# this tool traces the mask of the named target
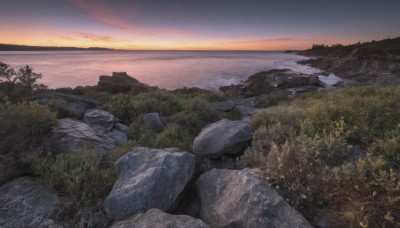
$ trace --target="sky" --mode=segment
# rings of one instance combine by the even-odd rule
[[[7,44],[51,46],[100,47],[134,50],[272,50],[305,49],[314,44],[345,44],[390,38],[400,36],[400,0],[204,0],[64,0],[0,0],[0,43]]]

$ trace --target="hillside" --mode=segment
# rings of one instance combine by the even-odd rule
[[[335,74],[341,77],[353,79],[360,82],[375,83],[394,83],[399,84],[400,66],[400,37],[396,37],[398,38],[386,39],[379,41],[375,41],[345,45],[338,44],[330,46],[322,45],[315,45],[310,49],[297,53],[300,55],[315,57],[311,59],[301,61],[298,63],[316,67]]]

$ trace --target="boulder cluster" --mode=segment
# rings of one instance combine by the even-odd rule
[[[82,212],[81,218],[91,221],[91,227],[105,227],[122,228],[129,227],[148,228],[167,227],[194,228],[221,227],[312,227],[305,218],[285,201],[268,182],[260,178],[249,169],[244,169],[238,165],[238,158],[252,141],[252,131],[246,119],[256,111],[250,107],[241,105],[231,101],[214,103],[214,109],[225,111],[241,110],[243,120],[233,121],[224,119],[204,127],[194,141],[192,151],[188,152],[175,148],[158,149],[139,147],[119,158],[114,165],[118,178],[109,194],[101,203],[103,214],[88,213]],[[70,153],[89,145],[100,158],[126,141],[128,137],[129,128],[108,112],[103,110],[97,102],[77,96],[54,93],[32,97],[31,99],[47,102],[64,111],[58,125],[51,132],[46,146],[59,153]],[[0,227],[68,227],[68,225],[58,225],[54,220],[57,205],[61,197],[52,189],[29,177],[21,177],[0,186]],[[157,113],[149,113],[144,118],[156,131],[162,131],[164,127],[161,122]]]

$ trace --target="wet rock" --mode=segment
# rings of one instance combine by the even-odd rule
[[[90,109],[85,112],[84,117],[84,121],[89,125],[97,132],[103,134],[109,133],[112,129],[114,126],[115,119],[113,115],[110,113],[106,111],[98,109]]]
[[[56,209],[56,206],[59,201],[57,194],[51,189],[28,177],[22,177],[9,182],[1,187],[0,188],[0,227],[38,227],[43,222],[52,216]]]
[[[251,129],[247,124],[240,121],[232,121],[224,119],[209,125],[202,129],[199,135],[195,138],[193,146],[193,153],[204,156],[208,158],[216,158],[220,157],[225,154],[236,154],[242,152],[245,148],[252,140],[252,133]]]
[[[201,175],[197,182],[197,190],[201,204],[201,209],[200,218],[205,222],[212,227],[275,227],[279,228],[304,227],[312,227],[304,217],[290,206],[268,183],[252,174],[250,170],[236,170],[214,169]]]
[[[158,209],[150,209],[143,213],[138,214],[133,216],[126,220],[117,222],[112,225],[111,228],[168,228],[166,227],[175,228],[209,228],[209,226],[202,221],[191,217],[186,215],[171,215],[164,212]]]
[[[104,202],[104,206],[107,216],[112,219],[121,219],[129,215],[134,214],[143,209],[156,208],[166,211],[171,210],[175,205],[177,200],[181,196],[183,191],[193,176],[195,164],[195,156],[189,153],[180,151],[179,149],[170,148],[166,149],[155,149],[140,147],[118,159],[115,165],[119,177],[111,192]]]

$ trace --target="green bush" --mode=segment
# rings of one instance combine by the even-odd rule
[[[94,203],[108,194],[116,180],[116,175],[112,168],[102,168],[100,162],[95,153],[89,150],[81,150],[73,153],[53,155],[50,153],[43,155],[37,153],[33,153],[26,158],[34,173],[40,177],[44,182],[64,193],[73,200],[74,204],[79,208],[92,206]]]
[[[52,112],[45,106],[43,106],[35,102],[23,102],[12,104],[7,101],[0,104],[0,153],[20,153],[31,150],[38,146],[43,142],[43,138],[57,122],[56,113]]]

